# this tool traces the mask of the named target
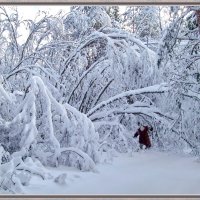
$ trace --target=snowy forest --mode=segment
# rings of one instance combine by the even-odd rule
[[[97,173],[97,166],[113,161],[118,154],[125,155],[138,149],[139,143],[133,136],[138,128],[138,123],[154,127],[150,137],[153,146],[142,154],[149,151],[166,152],[183,156],[195,157],[200,160],[200,14],[200,7],[196,6],[128,6],[122,11],[119,6],[103,6],[71,6],[69,11],[54,14],[39,11],[35,19],[21,19],[17,7],[0,6],[0,163],[0,194],[23,194],[33,178],[37,177],[40,183],[49,180],[61,186],[67,179],[67,175],[63,173],[55,177],[52,174],[50,169],[62,166],[73,168],[84,173]]]

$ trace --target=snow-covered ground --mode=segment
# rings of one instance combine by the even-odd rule
[[[54,168],[48,168],[55,177],[63,173],[67,173],[66,184],[60,185],[51,179],[43,181],[43,180],[36,176],[32,178],[29,186],[25,187],[28,194],[102,194],[174,194],[200,194],[200,163],[193,158],[189,157],[169,154],[170,153],[156,152],[151,150],[144,152],[134,152],[132,155],[128,154],[120,154],[116,157],[114,159],[112,163],[99,164],[97,167],[98,172],[81,172],[73,168],[64,167]]]

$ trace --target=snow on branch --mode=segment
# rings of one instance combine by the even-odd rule
[[[81,157],[84,161],[84,163],[82,167],[80,168],[87,171],[93,170],[94,172],[95,170],[95,164],[94,162],[89,155],[77,148],[73,147],[70,147],[66,148],[61,148],[61,153],[68,152],[72,152],[76,154]]]
[[[87,38],[85,39],[85,43],[84,40],[82,44],[81,42],[81,45],[76,48],[70,55],[68,59],[66,61],[64,67],[65,65],[65,67],[61,73],[61,77],[63,75],[68,67],[68,66],[71,61],[76,55],[79,52],[88,45],[97,40],[100,38],[102,38],[107,39],[105,35],[103,34],[99,34],[101,35],[94,33],[96,34],[92,34]]]
[[[111,115],[112,114],[116,115],[121,114],[132,114],[141,115],[145,115],[149,117],[161,120],[162,118],[163,117],[167,119],[174,120],[171,117],[164,114],[156,108],[151,107],[135,106],[134,107],[134,104],[128,108],[124,109],[113,109],[105,112],[100,112],[95,114],[90,117],[91,120],[94,121],[100,120]]]
[[[20,68],[13,71],[9,74],[7,75],[6,79],[8,79],[13,76],[20,72],[27,72],[31,74],[34,74],[33,68],[39,69],[47,75],[53,79],[57,82],[58,82],[58,79],[56,75],[55,74],[57,72],[53,71],[51,72],[51,73],[46,69],[38,65],[27,65],[24,67],[20,67]],[[54,72],[54,74],[53,74],[52,72]]]
[[[142,94],[155,93],[163,93],[169,91],[170,87],[168,83],[164,83],[156,85],[155,85],[139,89],[127,91],[114,96],[110,98],[109,99],[102,102],[91,109],[87,114],[88,117],[90,117],[96,112],[105,106],[106,106],[111,103],[115,101],[123,98],[126,97],[134,95]]]
[[[113,51],[116,52],[116,50],[115,49],[118,44],[123,49],[127,48],[128,42],[131,42],[139,46],[142,50],[146,50],[151,57],[153,56],[154,57],[156,56],[155,52],[148,48],[143,42],[136,38],[131,34],[121,31],[118,30],[120,32],[115,32],[116,30],[111,28],[106,28],[99,31],[95,31],[83,40],[79,46],[71,53],[69,57],[66,61],[64,65],[65,66],[62,72],[61,71],[61,76],[63,76],[68,66],[72,60],[77,54],[78,53],[87,46],[88,46],[92,43],[99,40],[100,39],[105,40],[108,46],[112,47]]]
[[[76,89],[77,89],[81,82],[84,78],[85,77],[86,77],[88,73],[92,71],[96,66],[99,66],[97,65],[105,60],[107,59],[105,58],[100,58],[100,59],[96,61],[96,62],[91,65],[93,66],[89,66],[91,67],[87,69],[82,75],[79,79],[76,85],[69,96],[68,103],[70,103],[70,101]]]
[[[108,37],[115,39],[115,38],[126,39],[129,41],[130,41],[136,44],[140,47],[148,51],[149,52],[153,53],[155,57],[155,54],[156,56],[155,52],[154,52],[150,49],[140,40],[134,37],[133,34],[128,33],[130,34],[125,33],[127,34],[121,33],[112,33],[107,35],[110,36]]]
[[[9,161],[0,165],[0,186],[1,190],[2,190],[9,193],[24,193],[24,189],[23,186],[27,186],[29,183],[32,176],[33,175],[35,175],[41,177],[42,179],[43,180],[52,178],[52,176],[46,168],[37,160],[32,160],[32,158],[28,157],[27,158],[23,160],[19,155],[18,157],[14,157]]]
[[[5,99],[6,100],[10,102],[12,102],[12,100],[10,96],[5,90],[1,84],[0,82],[0,95],[1,97],[0,98],[3,96]]]

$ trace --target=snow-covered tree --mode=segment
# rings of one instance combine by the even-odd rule
[[[120,22],[122,21],[120,13],[119,6],[108,6],[105,8],[108,15],[110,16],[112,25],[114,26],[112,27],[120,27]]]
[[[86,35],[90,34],[92,31],[97,30],[105,26],[111,26],[111,20],[107,13],[106,12],[103,6],[73,6],[70,13],[68,14],[67,15],[64,21],[65,29],[67,33],[71,35],[71,37],[75,39],[84,37]]]
[[[166,30],[166,33],[161,40],[160,46],[158,49],[158,68],[160,68],[161,75],[162,79],[172,82],[172,89],[168,97],[168,101],[166,101],[169,106],[165,107],[172,113],[176,112],[177,116],[174,124],[169,130],[166,136],[169,140],[169,143],[175,146],[182,146],[178,148],[183,148],[184,145],[186,145],[191,149],[194,154],[199,154],[199,138],[198,133],[199,127],[197,122],[199,113],[198,114],[199,106],[198,94],[199,90],[199,76],[198,78],[199,70],[199,56],[197,51],[199,43],[198,32],[198,28],[195,24],[195,10],[191,7],[182,9],[180,8],[173,9],[173,13],[179,13],[179,15],[174,15],[173,19]],[[179,137],[181,141],[178,143],[176,142]],[[173,133],[169,138],[169,132]]]
[[[123,15],[124,17],[124,26],[133,33],[140,38],[144,40],[158,38],[161,30],[160,21],[159,22],[160,18],[159,13],[160,11],[158,6],[132,6],[128,7]]]

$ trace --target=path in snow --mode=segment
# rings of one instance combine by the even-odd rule
[[[97,173],[89,172],[81,172],[72,168],[60,167],[57,169],[51,169],[51,170],[55,176],[65,172],[67,175],[67,184],[61,186],[56,183],[54,183],[52,179],[44,181],[37,177],[32,178],[30,185],[26,189],[26,193],[31,194],[200,194],[200,163],[194,161],[194,158],[182,157],[165,153],[150,151],[142,152],[135,153],[131,156],[126,154],[122,154],[115,158],[112,164],[101,164],[97,166],[98,171]]]

